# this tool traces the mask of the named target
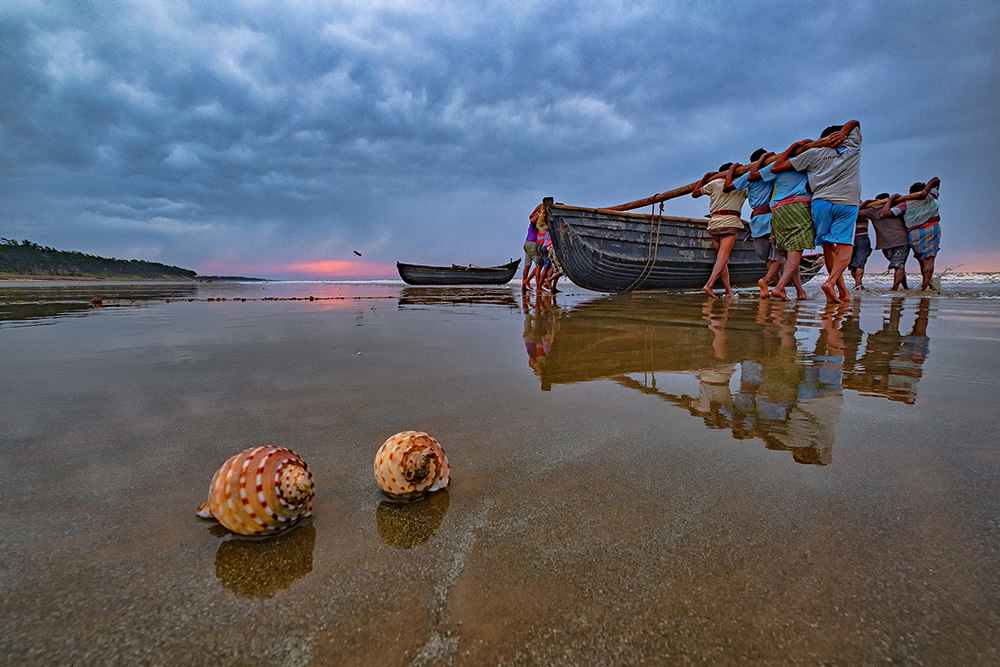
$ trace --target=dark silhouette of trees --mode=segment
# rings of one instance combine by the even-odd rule
[[[0,237],[0,273],[42,276],[124,278],[169,279],[194,279],[197,272],[174,266],[139,260],[123,260],[96,256],[74,251],[62,251],[25,240],[19,241]]]

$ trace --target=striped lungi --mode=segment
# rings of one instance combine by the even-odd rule
[[[810,204],[805,202],[795,202],[776,207],[772,212],[772,231],[775,237],[775,244],[778,250],[785,251],[801,251],[815,248],[815,230],[810,211]]]
[[[936,257],[940,246],[941,232],[939,224],[933,223],[908,230],[909,245],[918,260]]]

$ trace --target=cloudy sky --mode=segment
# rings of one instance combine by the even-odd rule
[[[856,118],[862,122],[864,196],[907,190],[910,183],[937,175],[942,179],[943,246],[938,269],[1000,270],[1000,241],[992,158],[1000,154],[1000,4],[994,0],[960,2],[645,1],[249,0],[5,0],[0,3],[0,236],[111,257],[153,260],[212,274],[242,274],[275,278],[396,276],[394,262],[499,264],[520,255],[528,214],[544,195],[579,206],[611,206],[689,183],[726,160],[742,161],[759,146],[778,151],[800,138],[816,138],[825,126]],[[671,201],[669,214],[702,216],[707,200]]]

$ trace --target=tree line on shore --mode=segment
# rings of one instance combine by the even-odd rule
[[[41,276],[125,278],[172,279],[194,279],[198,273],[184,268],[140,260],[124,260],[91,255],[76,251],[62,251],[26,240],[19,241],[0,237],[0,273]]]

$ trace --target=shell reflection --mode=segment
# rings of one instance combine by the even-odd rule
[[[220,544],[216,557],[215,567],[216,575],[224,587],[241,597],[260,599],[270,598],[296,581],[312,571],[316,530],[310,523],[267,540],[229,539]]]
[[[423,545],[437,532],[449,507],[450,501],[447,490],[429,494],[423,503],[403,503],[384,501],[379,504],[376,510],[376,517],[379,536],[386,545],[403,550]]]

